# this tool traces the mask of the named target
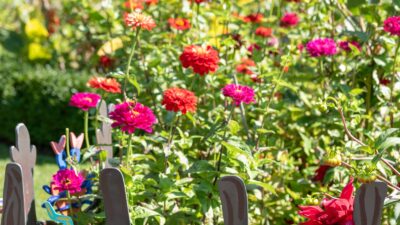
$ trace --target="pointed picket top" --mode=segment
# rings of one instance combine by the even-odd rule
[[[108,160],[113,158],[112,139],[112,130],[111,123],[110,123],[106,121],[102,121],[100,129],[96,129],[96,138],[98,146],[103,150],[107,152],[106,168],[111,167],[111,166]],[[114,105],[110,104],[108,108],[107,105],[106,101],[102,100],[101,100],[99,104],[100,104],[98,109],[99,111],[99,115],[104,118],[108,118],[109,111],[110,112],[114,110]]]
[[[36,147],[30,144],[30,136],[27,127],[21,123],[16,126],[16,146],[12,146],[10,149],[10,155],[13,162],[17,163],[21,166],[22,170],[22,177],[24,189],[24,202],[25,214],[28,220],[28,223],[36,220],[36,216],[34,202],[34,198],[33,171],[36,161]]]
[[[6,167],[5,174],[5,180],[3,193],[4,201],[1,225],[17,225],[26,224],[26,215],[24,209],[24,201],[21,200],[24,198],[24,192],[22,174],[22,169],[20,165],[16,163],[8,163]]]
[[[222,204],[224,223],[226,225],[248,225],[248,206],[247,193],[245,185],[242,179],[236,176],[226,176],[221,178],[221,179],[218,183],[219,191]]]
[[[103,197],[106,217],[106,225],[130,225],[130,220],[128,207],[125,186],[124,179],[122,173],[118,169],[114,168],[105,168],[100,173],[100,189],[102,193]]]
[[[387,195],[387,185],[382,182],[371,182],[373,183],[364,184],[357,190],[356,195],[354,201],[354,207],[353,218],[356,225],[380,225],[382,217],[383,205],[385,198]]]

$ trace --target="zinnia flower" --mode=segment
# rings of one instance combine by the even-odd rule
[[[250,75],[254,73],[253,72],[249,67],[255,67],[256,65],[254,61],[250,59],[246,58],[243,58],[240,64],[236,66],[236,71],[239,73]]]
[[[280,25],[283,27],[289,27],[296,26],[298,24],[299,20],[299,18],[296,13],[287,13],[281,18],[280,23]]]
[[[345,186],[341,193],[340,198],[328,199],[323,199],[321,206],[299,206],[300,210],[299,209],[298,214],[308,219],[308,221],[300,224],[307,225],[354,225],[353,216],[353,211],[354,199],[352,195],[354,187],[353,186],[353,178],[351,178],[350,182]]]
[[[112,93],[121,93],[120,85],[117,80],[113,78],[97,77],[93,77],[88,81],[87,85],[92,88],[99,89],[101,89],[107,92]]]
[[[81,93],[74,93],[71,98],[69,104],[71,106],[73,106],[81,109],[85,111],[87,111],[91,108],[97,107],[96,106],[97,104],[101,98],[101,96],[97,94],[93,93],[83,92]]]
[[[350,45],[353,45],[351,46],[358,48],[356,49],[361,50],[361,45],[356,41],[340,41],[339,43],[339,47],[343,50],[347,52],[351,51]]]
[[[391,35],[400,36],[400,16],[395,16],[387,18],[384,22],[384,29],[385,31],[390,33]]]
[[[180,18],[172,18],[168,19],[168,24],[169,22],[170,26],[178,30],[186,30],[190,28],[191,26],[190,21],[188,19]]]
[[[134,9],[132,10],[140,9],[138,10],[143,10],[144,6],[143,8],[142,0],[129,0],[124,3],[124,7],[129,10]]]
[[[262,22],[263,16],[263,15],[259,13],[256,13],[248,15],[243,18],[243,21],[249,23],[249,22],[254,23],[258,23]]]
[[[240,105],[240,103],[251,104],[249,103],[255,102],[254,95],[255,95],[254,90],[250,87],[242,85],[231,84],[227,84],[222,90],[223,95],[232,99],[236,106]]]
[[[321,165],[315,172],[315,174],[313,178],[314,181],[318,181],[322,182],[323,181],[328,170],[332,168],[331,166],[325,165]]]
[[[162,105],[165,105],[166,110],[171,111],[177,112],[179,111],[185,114],[188,112],[192,112],[192,113],[196,111],[197,101],[197,99],[194,93],[188,90],[174,87],[169,89],[164,92],[164,96],[163,98]]]
[[[258,27],[255,32],[255,33],[257,36],[266,37],[271,37],[272,35],[272,30],[271,28],[263,27]]]
[[[145,0],[145,3],[149,5],[156,5],[158,2],[158,0]]]
[[[196,73],[202,76],[211,72],[215,72],[217,70],[219,61],[218,52],[211,47],[210,45],[205,48],[200,46],[191,45],[184,48],[183,52],[179,58],[184,68],[192,68],[194,73]]]
[[[194,2],[193,1],[198,4],[200,4],[200,3],[208,1],[209,0],[190,0],[190,2]]]
[[[315,39],[307,43],[306,48],[309,54],[313,57],[328,56],[335,55],[337,52],[337,46],[334,40],[329,38],[324,38],[326,39]]]
[[[104,55],[99,58],[99,63],[101,66],[101,67],[105,68],[109,68],[113,66],[114,62],[114,58],[113,60],[111,57]]]
[[[82,183],[84,182],[84,177],[81,173],[77,173],[75,170],[71,169],[62,169],[57,172],[52,178],[52,183],[54,184],[54,188],[55,190],[59,190],[61,192],[65,191],[69,191],[72,194],[80,192],[81,190]]]
[[[258,44],[253,43],[255,44],[251,44],[247,49],[252,55],[255,49],[256,50],[258,51],[262,49],[261,48]]]
[[[111,124],[113,128],[118,127],[123,131],[128,132],[129,134],[133,133],[136,129],[140,129],[150,133],[152,132],[152,127],[156,122],[156,117],[151,109],[139,103],[132,101],[127,101],[122,103],[115,106],[115,110],[109,114],[110,118],[115,121]]]
[[[155,27],[156,27],[155,21],[153,20],[151,16],[144,15],[143,13],[139,12],[132,12],[130,13],[125,13],[124,16],[125,24],[128,26],[133,28],[134,29],[138,27],[143,28],[141,29],[151,30]]]

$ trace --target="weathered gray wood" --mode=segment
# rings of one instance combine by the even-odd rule
[[[103,196],[106,218],[106,225],[130,225],[130,220],[128,207],[126,195],[125,185],[122,173],[118,169],[114,168],[105,168],[100,173],[100,188]]]
[[[5,176],[5,180],[3,193],[4,201],[2,218],[1,223],[3,225],[21,225],[25,224],[26,220],[26,215],[24,209],[24,191],[22,177],[22,169],[20,165],[16,163],[8,163],[6,167]]]
[[[236,176],[224,176],[218,183],[219,191],[222,204],[224,223],[226,225],[248,225],[248,204],[246,188],[244,183],[242,179]]]
[[[387,185],[382,182],[374,182],[372,183],[364,184],[357,190],[354,202],[354,208],[353,215],[354,221],[356,225],[381,225],[381,220],[384,200],[387,194]]]
[[[112,130],[111,123],[104,121],[102,121],[100,129],[96,129],[96,136],[97,144],[101,149],[106,151],[107,153],[107,159],[105,165],[106,168],[112,167],[111,166],[108,160],[113,158],[112,137]],[[108,118],[108,116],[109,112],[113,111],[114,106],[110,104],[107,108],[107,103],[103,100],[101,100],[99,108],[99,115],[104,118]]]
[[[27,224],[35,224],[36,222],[35,204],[34,201],[33,170],[35,165],[36,159],[36,147],[30,144],[30,136],[27,127],[21,123],[16,126],[16,147],[14,146],[10,147],[10,152],[11,160],[17,163],[21,166],[22,170],[22,178],[24,194],[23,196],[24,200],[24,209],[27,220]]]

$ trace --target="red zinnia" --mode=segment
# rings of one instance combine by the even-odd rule
[[[193,92],[190,91],[185,89],[182,89],[174,87],[169,89],[164,92],[164,96],[163,98],[162,105],[165,105],[166,110],[171,111],[177,112],[179,111],[185,114],[189,112],[195,113],[197,104],[197,99]]]
[[[244,58],[239,65],[236,66],[236,71],[239,73],[250,75],[254,73],[253,72],[250,67],[255,67],[256,65],[254,61],[250,59]]]
[[[184,68],[192,68],[194,73],[196,73],[202,76],[211,72],[215,72],[217,70],[219,61],[218,52],[210,46],[204,47],[199,46],[191,45],[184,48],[183,52],[179,58]]]
[[[253,43],[255,44],[251,44],[247,49],[252,55],[255,49],[257,51],[261,50],[261,48],[258,44]]]
[[[134,10],[138,9],[143,10],[144,6],[143,8],[142,0],[129,0],[125,2],[124,5],[125,8],[130,10]]]
[[[354,225],[353,217],[353,213],[354,197],[352,196],[354,187],[353,186],[353,178],[351,178],[350,182],[345,186],[341,193],[340,198],[328,199],[323,199],[322,203],[322,207],[318,206],[299,206],[300,210],[299,209],[298,214],[308,219],[308,221],[300,224],[307,225]]]
[[[149,5],[156,5],[158,2],[158,0],[145,0],[145,3]]]
[[[271,37],[272,35],[272,30],[271,28],[263,27],[258,27],[255,32],[255,33],[257,36],[266,37]]]
[[[99,63],[101,66],[101,67],[105,68],[109,68],[113,66],[114,62],[114,59],[108,56],[104,55],[99,58]]]
[[[179,30],[186,30],[190,28],[191,26],[190,21],[188,19],[180,18],[171,18],[167,20],[171,27],[172,27]]]
[[[280,23],[280,25],[283,27],[289,27],[296,26],[298,24],[299,20],[299,18],[296,13],[287,13],[281,18]]]
[[[149,16],[145,15],[140,12],[133,12],[131,13],[125,13],[124,16],[125,24],[128,26],[133,28],[134,29],[138,27],[143,28],[141,29],[151,30],[155,27],[156,27],[155,21],[153,20],[151,16]]]
[[[97,77],[93,77],[88,81],[87,85],[92,88],[99,89],[101,89],[107,92],[114,93],[121,93],[120,85],[117,81],[116,79],[112,78]]]
[[[190,0],[190,2],[194,2],[193,1],[198,4],[200,4],[200,3],[208,1],[209,0]]]
[[[254,13],[256,14],[251,14],[244,17],[243,20],[245,22],[258,23],[262,22],[263,17],[262,14],[258,13]]]
[[[314,181],[318,181],[322,182],[323,181],[328,170],[332,168],[331,166],[325,165],[321,165],[315,172],[315,174],[313,178]]]

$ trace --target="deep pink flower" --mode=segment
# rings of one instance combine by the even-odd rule
[[[323,199],[321,206],[299,206],[300,210],[298,212],[302,217],[308,218],[308,222],[300,223],[303,225],[354,225],[353,216],[353,207],[354,203],[353,190],[354,190],[353,183],[353,178],[351,178],[348,184],[344,188],[341,193],[340,198],[328,199]]]
[[[152,127],[157,121],[153,111],[149,108],[139,103],[132,101],[124,102],[115,106],[115,110],[109,114],[111,119],[115,121],[111,124],[113,128],[118,127],[123,131],[128,132],[129,134],[133,133],[136,129],[140,129],[150,133],[152,132]]]
[[[298,24],[299,20],[299,18],[297,14],[295,13],[287,13],[281,18],[280,23],[280,25],[283,27],[289,27],[296,26]]]
[[[329,38],[324,38],[326,39],[315,39],[307,43],[306,48],[309,54],[313,57],[328,56],[335,55],[337,52],[337,46],[334,40]]]
[[[249,45],[247,49],[252,55],[255,49],[257,51],[261,50],[261,48],[258,44],[252,43],[254,44]]]
[[[350,45],[351,45],[361,51],[361,45],[356,41],[340,41],[339,43],[339,47],[343,50],[347,52],[351,51]]]
[[[384,30],[392,35],[399,36],[400,36],[400,16],[394,16],[387,18],[384,22]]]
[[[74,93],[71,98],[69,104],[71,106],[73,106],[81,109],[85,111],[87,111],[91,108],[97,107],[96,106],[97,104],[101,98],[101,96],[97,94],[93,93],[83,92],[81,93]]]
[[[224,96],[232,98],[237,107],[242,102],[246,103],[244,104],[249,104],[253,102],[255,102],[254,95],[255,95],[254,90],[250,87],[242,85],[231,84],[227,84],[222,90]]]
[[[62,169],[57,172],[52,178],[52,183],[54,184],[54,188],[55,190],[59,190],[61,192],[65,191],[69,191],[72,194],[77,193],[81,191],[81,186],[84,180],[84,176],[80,173],[77,173],[75,170],[71,169]]]

